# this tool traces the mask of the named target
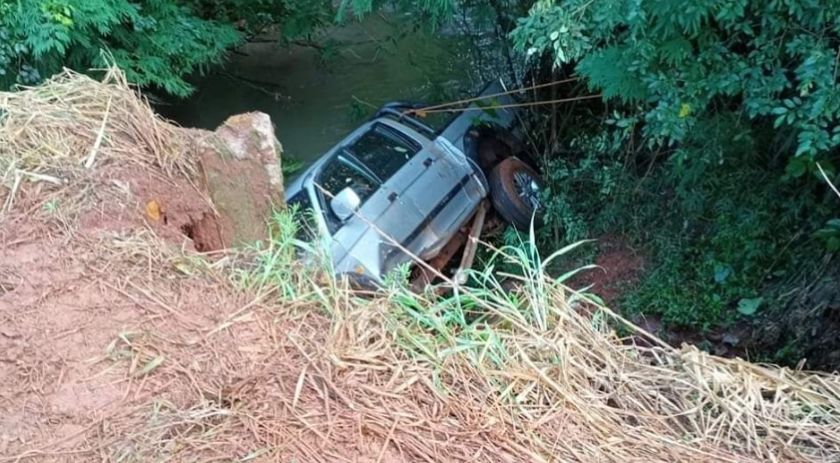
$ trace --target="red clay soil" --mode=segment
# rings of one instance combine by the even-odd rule
[[[271,368],[269,379],[284,386],[290,397],[298,374],[288,367],[302,361],[297,351],[262,352],[248,342],[263,335],[257,326],[249,322],[218,333],[208,342],[203,338],[250,301],[247,294],[238,294],[211,278],[194,279],[175,275],[142,248],[143,241],[98,240],[86,230],[69,240],[49,229],[23,223],[2,229],[0,260],[3,272],[11,283],[0,299],[0,462],[9,457],[40,461],[114,461],[125,454],[129,461],[156,461],[167,454],[172,461],[182,461],[180,454],[237,458],[248,455],[260,442],[222,442],[209,452],[191,452],[188,429],[191,419],[201,426],[212,425],[190,417],[189,411],[208,412],[220,407],[199,399],[205,394],[234,397],[242,391],[222,392],[223,388],[237,387],[239,381]],[[174,441],[183,432],[186,443],[185,449],[165,449],[168,440]],[[155,419],[170,436],[159,435],[143,428]],[[301,326],[272,326],[273,330],[301,332]],[[154,374],[142,374],[158,358],[163,359]],[[179,346],[190,353],[174,359],[171,351]],[[289,455],[299,455],[291,441],[288,447]],[[171,424],[154,415],[168,415]],[[136,265],[148,258],[149,266]],[[31,238],[13,239],[22,234]]]
[[[80,207],[87,209],[77,218],[66,217],[71,198],[56,198],[52,213],[45,213],[37,187],[20,192],[18,209],[26,212],[0,217],[0,309],[0,458],[38,447],[47,454],[81,442],[103,411],[130,398],[145,397],[151,392],[133,388],[116,366],[105,348],[122,333],[145,325],[147,330],[174,326],[166,310],[177,311],[180,323],[197,326],[218,317],[209,301],[230,305],[237,303],[203,282],[191,282],[178,289],[177,309],[165,304],[157,307],[142,299],[143,292],[152,291],[162,298],[172,279],[140,291],[132,286],[163,271],[152,264],[154,253],[144,255],[143,247],[138,248],[132,235],[151,237],[148,228],[187,250],[198,247],[182,231],[213,211],[203,196],[186,181],[160,177],[143,168],[101,168]],[[143,206],[150,200],[160,204],[160,215],[151,218]],[[138,280],[138,272],[147,277]]]
[[[95,207],[83,212],[79,221],[82,230],[124,231],[141,227],[149,227],[162,238],[191,250],[206,252],[225,248],[225,237],[211,201],[198,188],[195,184],[182,178],[168,177],[152,170],[121,167],[104,167],[95,183],[110,186],[108,190],[100,193],[101,199]],[[126,205],[126,199],[131,200],[131,206]]]
[[[0,219],[0,461],[252,461],[383,462],[422,461],[527,461],[499,444],[507,427],[483,423],[483,404],[451,403],[420,381],[364,355],[381,348],[372,332],[331,333],[330,321],[314,310],[298,311],[279,305],[274,294],[258,294],[234,287],[226,274],[193,253],[177,251],[197,247],[182,232],[185,226],[193,226],[211,211],[187,183],[136,170],[105,167],[83,200],[85,211],[78,217],[67,216],[60,206],[46,213],[43,194],[35,188],[20,192],[17,211]],[[323,347],[338,338],[361,349],[353,368],[343,367]],[[160,203],[160,218],[152,219],[146,206],[151,199]],[[418,421],[406,421],[406,417],[424,417]]]
[[[570,282],[570,286],[576,288],[591,287],[590,291],[603,299],[606,305],[611,307],[618,301],[625,290],[638,282],[644,272],[645,260],[643,256],[629,245],[625,240],[619,237],[609,235],[605,235],[597,240],[598,250],[595,263],[599,268],[581,273]]]

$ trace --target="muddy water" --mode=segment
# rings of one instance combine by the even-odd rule
[[[195,81],[197,92],[187,100],[164,103],[157,108],[166,116],[186,126],[214,129],[230,115],[254,110],[268,113],[276,125],[277,135],[284,147],[284,157],[308,163],[316,159],[351,130],[376,107],[389,100],[410,99],[437,101],[474,86],[469,80],[469,52],[465,41],[455,36],[417,29],[409,22],[372,16],[363,22],[334,27],[324,35],[330,41],[318,41],[319,46],[326,43],[326,48],[295,45],[286,48],[273,43],[249,43],[233,54],[225,66]]]

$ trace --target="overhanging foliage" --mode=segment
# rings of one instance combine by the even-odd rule
[[[0,0],[0,89],[17,84],[34,84],[66,67],[81,71],[105,67],[112,61],[125,71],[130,81],[140,85],[158,87],[173,95],[186,96],[193,90],[185,77],[221,60],[225,51],[242,42],[245,38],[270,26],[277,26],[282,38],[289,39],[310,34],[330,21],[334,14],[329,1],[287,0],[139,0]]]
[[[771,120],[776,128],[784,126],[795,129],[798,145],[790,154],[803,158],[794,173],[815,170],[814,162],[823,158],[840,144],[840,93],[837,88],[840,51],[840,2],[814,0],[707,0],[687,2],[664,0],[620,1],[567,0],[560,2],[542,0],[536,3],[526,18],[521,19],[513,35],[516,46],[531,57],[552,54],[556,67],[572,62],[594,91],[602,91],[607,99],[617,100],[640,109],[643,115],[647,140],[653,145],[671,144],[685,140],[698,120],[710,114],[731,110],[751,120]]]

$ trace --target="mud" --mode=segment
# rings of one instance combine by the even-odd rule
[[[105,190],[99,192],[100,202],[82,213],[79,223],[82,230],[118,231],[143,227],[148,227],[165,240],[188,249],[201,252],[218,250],[225,248],[225,241],[220,231],[219,219],[210,198],[198,188],[196,184],[185,178],[164,176],[149,170],[141,170],[116,166],[102,168],[95,183],[106,186]]]
[[[602,299],[606,305],[611,307],[615,305],[626,290],[633,287],[641,278],[645,270],[646,261],[641,253],[629,245],[627,241],[622,238],[608,235],[597,239],[598,250],[594,264],[600,268],[578,274],[570,283],[571,287],[578,288],[591,287],[591,291]]]

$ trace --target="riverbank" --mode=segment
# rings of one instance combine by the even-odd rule
[[[4,119],[0,135],[4,177],[0,191],[5,207],[0,223],[0,376],[0,461],[300,460],[307,461],[832,461],[840,452],[840,377],[717,358],[690,347],[674,349],[545,275],[530,246],[503,249],[502,259],[528,276],[505,290],[490,268],[476,275],[476,287],[459,287],[455,295],[413,294],[399,285],[364,298],[316,267],[302,266],[295,256],[294,221],[287,213],[273,216],[270,236],[262,245],[202,254],[190,249],[188,236],[159,236],[149,221],[154,214],[126,181],[147,176],[162,185],[195,180],[182,131],[154,117],[149,131],[132,132],[121,101],[83,76],[85,91],[46,100],[44,107],[14,108],[19,114],[29,110],[33,121],[52,117],[71,124],[79,112],[105,122],[97,134],[40,131],[26,151],[9,151],[10,141],[26,133],[27,118]],[[117,209],[129,219],[106,227],[84,216]],[[7,111],[21,94],[0,94]],[[27,92],[57,95],[50,83]],[[137,137],[130,152],[114,141]],[[125,179],[104,175],[111,169],[132,173]],[[624,326],[631,336],[621,339],[611,327]],[[118,93],[134,95],[117,79]],[[44,169],[20,172],[35,163]],[[94,149],[77,149],[82,139]]]

